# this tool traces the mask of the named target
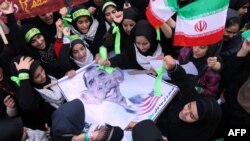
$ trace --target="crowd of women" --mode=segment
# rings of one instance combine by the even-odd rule
[[[177,47],[172,45],[175,28],[176,14],[163,24],[159,29],[155,29],[147,20],[145,13],[149,0],[105,0],[92,0],[73,7],[65,7],[54,13],[48,13],[32,18],[17,21],[15,17],[13,3],[5,0],[0,6],[1,13],[7,16],[7,25],[0,20],[0,24],[9,42],[8,46],[1,43],[0,66],[0,141],[45,141],[50,140],[61,141],[65,140],[82,141],[120,141],[124,136],[123,130],[132,130],[133,141],[157,141],[161,140],[178,141],[185,141],[189,140],[196,141],[212,140],[220,138],[227,139],[229,129],[250,127],[250,102],[249,98],[250,72],[250,41],[242,39],[242,33],[248,29],[250,25],[249,0],[230,0],[226,21],[223,39],[217,43],[204,46],[191,46]],[[48,86],[64,76],[74,77],[76,70],[89,64],[94,61],[100,65],[110,67],[117,67],[121,69],[149,70],[152,74],[157,75],[156,71],[149,63],[153,60],[163,60],[165,68],[171,78],[169,82],[178,86],[180,90],[178,94],[165,109],[155,122],[145,120],[138,123],[131,121],[126,129],[122,129],[114,125],[88,125],[85,121],[84,105],[77,99],[70,102],[66,101],[59,87],[50,87]],[[188,63],[192,62],[198,71],[197,75],[186,74],[181,65]],[[177,0],[179,8],[189,5],[194,0]],[[98,51],[103,47],[107,49],[107,58],[103,59],[103,54]]]

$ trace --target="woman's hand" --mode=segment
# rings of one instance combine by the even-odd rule
[[[237,56],[240,57],[245,57],[250,51],[250,42],[246,40],[245,40],[242,45],[241,49],[238,51]]]
[[[55,25],[56,23],[57,37],[58,38],[62,38],[63,34],[63,23],[62,19],[59,18],[56,22]]]
[[[10,2],[6,0],[5,1],[1,3],[0,8],[1,12],[5,14],[9,14],[14,13],[14,11],[13,2]]]
[[[132,120],[124,130],[129,131],[131,131],[138,122],[133,121]]]
[[[61,15],[63,17],[67,15],[68,11],[66,7],[64,7],[60,9],[59,12]]]
[[[121,23],[121,22],[123,19],[123,12],[121,11],[116,12],[114,15],[111,15],[115,23]]]
[[[15,62],[14,63],[16,67],[16,68],[18,71],[22,69],[29,70],[32,63],[33,63],[33,61],[35,60],[30,57],[28,57],[22,56],[20,59],[19,63]]]
[[[14,100],[13,97],[12,97],[9,95],[5,97],[4,100],[4,105],[7,107],[11,108],[15,108],[16,105]]]
[[[76,74],[76,71],[72,69],[72,70],[67,71],[66,74],[69,78],[73,78]]]
[[[91,7],[88,8],[88,10],[92,16],[96,11],[96,8],[91,6]]]
[[[176,61],[175,60],[172,56],[168,55],[166,55],[163,59],[165,68],[169,71],[174,69],[176,65]]]

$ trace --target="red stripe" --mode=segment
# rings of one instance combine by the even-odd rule
[[[216,43],[222,39],[223,37],[224,32],[224,28],[221,29],[214,33],[200,37],[195,37],[187,36],[184,34],[175,34],[174,37],[174,41],[173,45],[176,46],[201,46],[210,45]]]
[[[156,18],[158,17],[154,16],[152,9],[150,7],[150,5],[149,5],[146,10],[146,16],[148,20],[155,28],[156,29],[160,27],[163,23],[163,22]]]
[[[147,111],[142,111],[144,112],[137,115],[143,115],[149,112],[153,109],[160,98],[161,97],[156,96],[158,97],[155,97],[153,98],[151,104],[146,108],[148,109],[144,109]]]

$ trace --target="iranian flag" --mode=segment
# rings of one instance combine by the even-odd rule
[[[177,6],[177,0],[150,0],[149,4],[146,10],[146,15],[148,20],[156,29],[158,28],[166,21],[176,12]]]
[[[192,3],[178,10],[176,24],[176,28],[174,36],[174,45],[177,46],[200,46],[213,44],[221,40],[222,39],[225,25],[228,6],[229,4],[229,0],[199,0],[197,1]]]
[[[243,39],[248,41],[249,43],[250,41],[250,30],[248,30],[242,33],[242,35]]]

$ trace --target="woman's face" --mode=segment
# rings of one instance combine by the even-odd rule
[[[193,102],[190,102],[184,105],[183,109],[180,111],[179,116],[180,120],[181,120],[187,123],[191,123],[196,122],[199,118],[198,114],[197,109],[196,101],[191,101]]]
[[[36,84],[42,84],[46,82],[46,75],[45,71],[41,66],[40,64],[35,71],[32,80],[33,78],[33,82]]]
[[[39,16],[39,17],[45,24],[52,25],[54,20],[53,17],[53,13],[51,12],[52,13],[47,13]]]
[[[224,41],[228,41],[232,39],[236,36],[239,31],[239,25],[237,24],[235,24],[230,26],[226,28],[225,27],[223,38]]]
[[[106,20],[110,23],[114,22],[113,21],[112,15],[113,15],[118,11],[112,6],[108,6],[105,11],[105,16]]]
[[[78,44],[74,45],[74,46],[72,50],[72,54],[73,58],[77,60],[77,61],[84,62],[86,59],[86,51],[85,47],[81,44]]]
[[[43,36],[44,35],[39,34],[37,35],[35,35],[31,40],[31,46],[37,49],[41,49],[41,50],[46,48],[46,45],[45,40]]]
[[[86,34],[88,31],[90,27],[90,19],[89,21],[88,17],[84,16],[80,17],[79,17],[76,23],[76,25],[78,29],[81,33]]]
[[[241,17],[243,17],[248,11],[249,3],[246,4],[242,6],[242,7],[237,10],[238,15]]]
[[[193,49],[193,57],[197,59],[200,58],[204,57],[205,56],[208,49],[208,46],[194,46]]]
[[[136,41],[136,45],[139,50],[144,53],[148,51],[150,47],[151,46],[149,41],[147,40],[148,39],[143,36],[136,36],[135,43]]]
[[[131,31],[135,25],[136,23],[136,22],[130,19],[124,19],[122,23],[123,28],[125,32],[129,35],[130,35]]]

